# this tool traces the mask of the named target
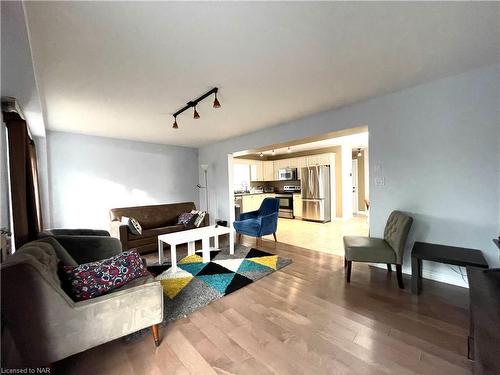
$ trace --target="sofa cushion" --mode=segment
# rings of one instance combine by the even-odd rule
[[[148,230],[143,230],[142,235],[134,235],[130,233],[128,235],[128,239],[131,240],[135,240],[139,239],[152,237],[156,237],[163,234],[171,233],[180,231],[185,229],[185,226],[181,224],[177,225],[167,226],[164,227],[147,229]]]
[[[195,206],[193,202],[183,202],[183,203],[143,206],[136,207],[114,208],[110,210],[110,221],[117,220],[121,221],[121,216],[133,217],[138,220],[144,230],[147,229],[176,225],[179,215],[185,212],[189,212],[195,209]]]
[[[75,300],[86,300],[104,294],[125,284],[130,281],[148,274],[148,273],[139,255],[136,251],[129,251],[105,260],[83,264],[76,267],[68,266],[63,267],[64,274],[71,285],[71,291]]]

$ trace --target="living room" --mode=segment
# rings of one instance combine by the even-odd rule
[[[496,3],[178,2],[18,2],[1,2],[2,129],[1,134],[2,372],[31,371],[72,374],[243,373],[389,373],[498,374],[499,323],[500,212],[500,4]],[[331,222],[299,220],[278,217],[286,209],[275,196],[267,196],[248,210],[235,210],[234,164],[238,159],[277,162],[272,181],[249,181],[243,193],[287,186],[300,186],[303,201],[302,177],[286,181],[293,169],[330,167]],[[310,151],[298,147],[361,133],[369,133],[365,143],[328,144],[329,159],[315,162]],[[359,152],[367,172],[364,194],[353,197],[352,172]],[[313,227],[300,243],[301,224]],[[292,153],[297,164],[279,164]],[[352,229],[352,214],[363,225]]]

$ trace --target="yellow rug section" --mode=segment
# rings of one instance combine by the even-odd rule
[[[160,280],[165,296],[166,295],[171,299],[173,299],[189,282],[193,279],[193,275],[189,277],[176,278],[164,279]]]
[[[197,263],[201,263],[203,262],[203,258],[198,255],[194,254],[186,257],[179,261],[178,264]]]
[[[278,259],[278,256],[274,255],[272,256],[268,256],[260,257],[250,258],[246,259],[262,265],[266,266],[275,270],[276,270],[277,263]]]

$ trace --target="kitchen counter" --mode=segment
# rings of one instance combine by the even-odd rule
[[[270,194],[275,194],[275,192],[266,192],[268,193],[262,192],[250,192],[248,193],[234,193],[234,196],[242,196],[253,195]]]

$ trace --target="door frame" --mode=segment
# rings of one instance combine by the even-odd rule
[[[352,159],[352,167],[351,172],[352,178],[353,192],[353,214],[359,212],[359,201],[358,197],[359,193],[358,169],[358,159]]]

